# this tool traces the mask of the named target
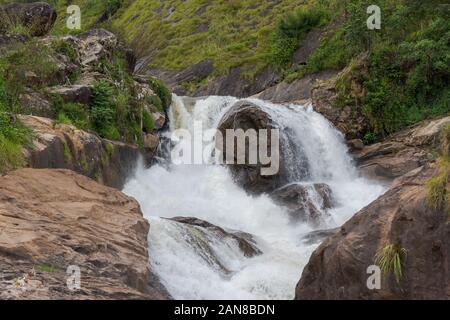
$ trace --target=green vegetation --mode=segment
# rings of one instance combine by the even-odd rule
[[[328,21],[326,11],[322,8],[314,8],[310,9],[301,9],[290,14],[280,20],[276,26],[273,36],[272,43],[271,62],[278,67],[286,67],[292,62],[293,54],[298,47],[301,39],[305,36],[307,32],[313,29],[324,25]]]
[[[441,210],[448,213],[450,216],[450,189],[449,185],[450,181],[450,125],[448,125],[443,128],[442,132],[441,143],[441,157],[439,161],[439,174],[431,179],[427,183],[427,205],[435,210]]]
[[[43,264],[38,266],[37,265],[36,269],[38,272],[47,273],[55,273],[57,270],[54,266],[45,264]]]
[[[375,258],[375,264],[379,266],[381,270],[384,274],[389,274],[393,272],[397,282],[401,282],[400,281],[403,275],[402,268],[405,259],[408,251],[399,244],[389,244],[377,251]]]

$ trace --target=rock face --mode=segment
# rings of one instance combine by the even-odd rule
[[[42,36],[48,33],[51,29],[57,17],[56,11],[48,4],[44,2],[38,2],[34,3],[13,3],[0,6],[0,31],[3,32],[7,31],[11,26],[20,25],[28,29],[28,32],[33,36]]]
[[[322,183],[309,185],[301,184],[290,184],[276,190],[270,194],[271,198],[278,204],[288,208],[289,212],[294,220],[309,223],[315,226],[318,226],[325,222],[326,217],[328,216],[327,209],[332,208],[333,201],[331,188],[327,185]]]
[[[214,67],[211,61],[206,60],[179,72],[175,71],[159,70],[154,69],[146,71],[146,66],[148,62],[148,58],[142,58],[137,65],[136,72],[142,73],[162,79],[170,88],[173,92],[180,96],[185,95],[196,97],[211,95],[228,95],[238,97],[248,97],[256,94],[276,84],[280,79],[278,74],[273,68],[268,67],[260,73],[250,82],[242,77],[242,71],[240,67],[231,68],[227,75],[212,77]],[[194,88],[188,92],[185,86],[195,81],[208,79],[206,86]]]
[[[102,186],[87,178],[67,170],[51,170],[21,169],[0,178],[0,269],[3,278],[0,282],[0,299],[163,299],[169,297],[149,269],[147,242],[149,224],[143,217],[137,202],[118,191]],[[67,285],[68,277],[67,268],[74,265],[80,267],[80,290],[70,291]]]
[[[206,231],[214,233],[218,238],[223,239],[231,239],[237,241],[239,247],[243,254],[247,257],[252,257],[258,255],[262,253],[257,246],[253,236],[250,234],[244,232],[231,230],[226,230],[222,228],[212,224],[206,221],[193,217],[176,217],[169,220],[195,227]]]
[[[445,117],[440,119],[422,122],[402,131],[398,132],[382,142],[368,146],[354,152],[355,159],[363,174],[369,177],[384,180],[391,180],[400,176],[427,163],[433,156],[433,149],[437,144],[439,140],[441,130],[445,125],[450,123],[450,117]]]
[[[255,95],[254,97],[265,100],[269,100],[276,103],[283,103],[287,102],[292,103],[302,103],[306,100],[311,98],[311,90],[317,83],[319,81],[328,79],[337,74],[339,72],[332,70],[327,70],[315,74],[307,75],[301,79],[290,82],[283,81],[276,85],[268,88],[261,92]]]
[[[248,157],[249,153],[247,148],[245,152],[246,158],[245,164],[237,164],[237,156],[238,150],[236,146],[237,143],[235,138],[235,147],[232,156],[234,160],[234,164],[227,164],[232,173],[237,183],[244,187],[245,190],[251,193],[256,193],[271,192],[287,183],[287,176],[286,167],[283,160],[283,147],[280,142],[280,160],[278,173],[273,175],[262,175],[260,169],[264,167],[259,160],[257,164],[250,164]],[[246,131],[250,129],[255,129],[259,137],[258,129],[268,129],[268,150],[271,150],[271,139],[270,130],[278,127],[266,112],[262,110],[256,105],[247,101],[240,101],[233,106],[223,117],[218,126],[218,130],[222,133],[223,141],[217,138],[218,148],[222,149],[222,145],[226,146],[226,130],[231,129],[235,130],[240,129]],[[223,147],[225,160],[227,150]]]
[[[333,123],[335,127],[343,133],[347,139],[360,139],[368,129],[368,122],[361,109],[350,106],[339,107],[335,106],[336,100],[338,96],[336,89],[336,79],[330,79],[326,81],[319,81],[311,91],[311,97],[314,110],[315,111],[321,114],[331,122]]]
[[[424,166],[412,171],[397,180],[387,192],[377,200],[359,212],[342,227],[339,232],[325,240],[313,254],[301,277],[296,289],[296,299],[450,299],[450,228],[448,212],[430,209],[426,202],[426,182],[436,174],[436,169],[431,166]],[[395,245],[406,250],[406,255],[402,255],[402,277],[398,282],[392,273],[382,274],[381,290],[369,290],[367,286],[368,277],[367,268],[375,263],[375,255],[388,245]]]
[[[32,116],[21,116],[20,119],[27,127],[33,131],[35,136],[32,148],[26,151],[26,155],[30,166],[34,168],[53,168],[70,169],[87,176],[105,185],[117,188],[122,188],[126,178],[136,167],[140,152],[137,146],[127,144],[119,142],[114,142],[99,138],[96,134],[86,132],[78,129],[70,125],[62,124],[55,124],[53,120]]]

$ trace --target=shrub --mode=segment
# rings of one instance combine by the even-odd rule
[[[150,78],[149,83],[152,89],[156,94],[159,98],[161,102],[163,110],[164,110],[168,109],[172,101],[172,96],[168,88],[165,86],[163,82],[158,79],[154,78]]]
[[[155,125],[153,117],[149,112],[145,111],[143,113],[143,130],[148,133],[152,132],[154,129]]]
[[[113,107],[113,90],[109,83],[105,81],[98,81],[93,85],[92,90],[91,117],[93,128],[100,132],[105,128],[111,126],[114,120],[115,111]]]
[[[275,66],[284,67],[292,61],[292,57],[299,44],[299,42],[305,35],[309,31],[314,28],[324,24],[326,18],[326,14],[324,10],[317,8],[310,9],[301,9],[294,13],[289,14],[281,19],[278,23],[272,36],[271,57],[271,61]]]

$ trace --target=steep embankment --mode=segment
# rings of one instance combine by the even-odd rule
[[[44,32],[49,32],[55,19],[53,8],[43,3],[6,5],[0,8],[4,21],[1,26],[5,33],[0,42],[0,118],[1,122],[0,141],[4,151],[0,159],[0,173],[25,165],[41,168],[64,168],[71,169],[111,186],[121,187],[126,176],[134,166],[140,152],[150,162],[159,142],[156,132],[166,124],[166,110],[170,103],[170,92],[155,78],[137,77],[132,74],[136,60],[132,51],[121,43],[114,34],[103,29],[92,29],[75,36],[41,36]],[[34,37],[34,20],[46,27],[40,30],[40,37]],[[26,16],[31,22],[21,20],[22,15]],[[40,119],[28,115],[46,117]]]
[[[103,185],[121,188],[142,154],[150,162],[159,143],[157,133],[166,123],[165,111],[170,103],[170,94],[160,82],[154,78],[134,77],[132,73],[135,62],[134,54],[110,32],[103,29],[92,29],[75,36],[47,36],[56,18],[56,13],[46,2],[0,6],[0,144],[0,262],[1,268],[0,299],[168,299],[169,295],[149,268],[148,242],[149,224],[143,217],[138,203],[117,190],[109,188]],[[15,170],[27,166],[34,168]]]
[[[138,202],[116,190],[99,185],[92,180],[67,170],[49,170],[21,169],[0,178],[0,263],[2,271],[2,280],[0,284],[0,299],[165,299],[168,295],[155,279],[148,267],[147,237],[150,224],[143,218]],[[67,284],[69,266],[77,266],[80,272],[79,287],[72,292]]]

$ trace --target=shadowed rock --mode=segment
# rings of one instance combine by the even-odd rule
[[[2,5],[0,7],[0,31],[5,32],[19,25],[23,26],[31,36],[42,36],[47,34],[51,29],[57,17],[56,11],[48,4],[43,2],[38,2],[34,3],[14,3]]]

